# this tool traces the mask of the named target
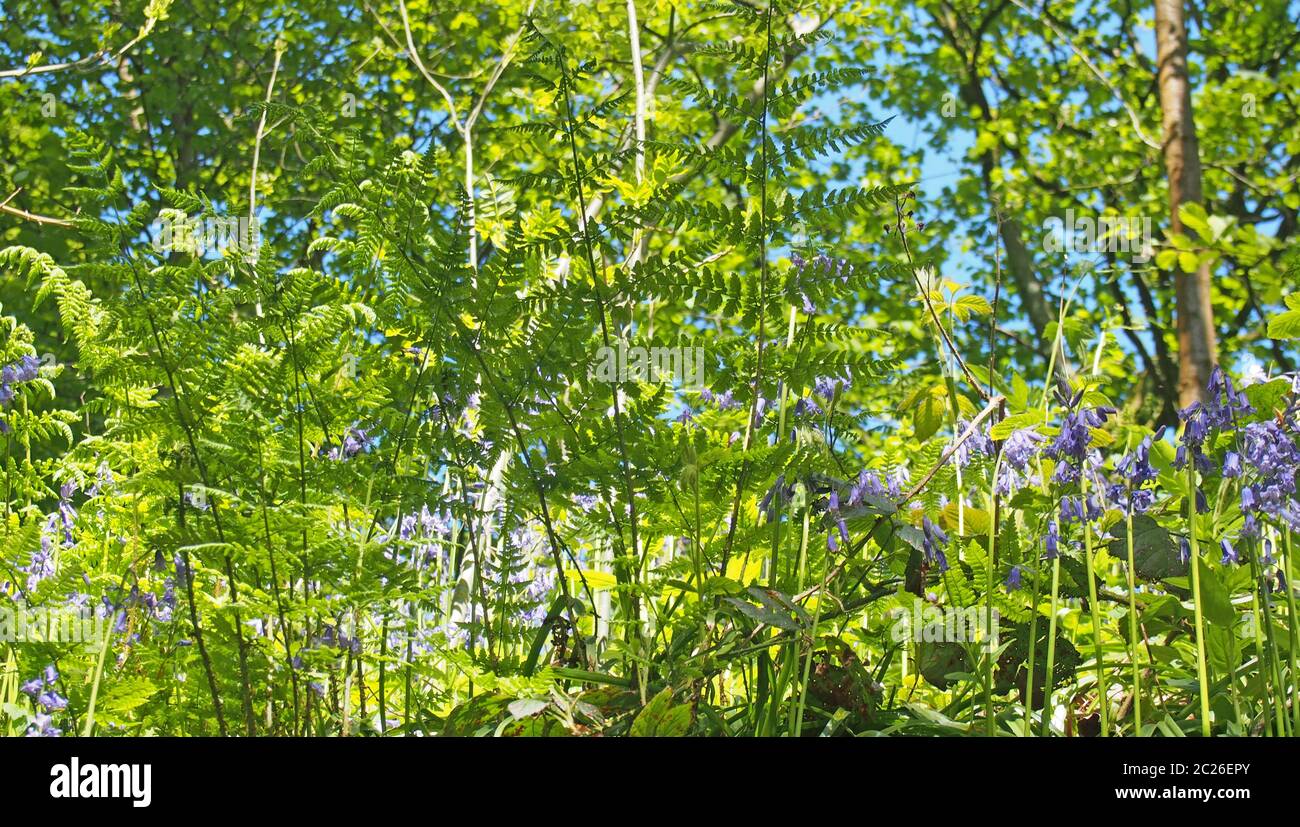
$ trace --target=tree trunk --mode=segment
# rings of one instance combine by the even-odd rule
[[[1159,96],[1162,113],[1162,145],[1169,186],[1172,233],[1184,232],[1179,210],[1182,204],[1202,201],[1202,172],[1194,123],[1187,65],[1187,37],[1182,0],[1155,0]],[[1176,299],[1176,320],[1179,348],[1179,402],[1183,407],[1203,397],[1210,373],[1216,361],[1216,338],[1210,296],[1210,268],[1206,263],[1193,272],[1184,272],[1179,266],[1175,273]]]

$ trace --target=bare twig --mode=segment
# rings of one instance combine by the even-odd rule
[[[1065,44],[1106,88],[1126,112],[1138,137],[1144,144],[1153,149],[1161,150],[1162,146],[1148,135],[1142,127],[1139,115],[1123,97],[1119,90],[1103,74],[1087,55],[1074,44],[1073,40],[1050,20],[1046,13],[1035,12],[1019,0],[1009,0],[1015,5],[1029,14],[1033,15],[1045,26],[1064,42]]]

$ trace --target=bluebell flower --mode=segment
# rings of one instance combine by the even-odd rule
[[[1022,580],[1021,571],[1019,566],[1013,566],[1008,574],[1006,581],[1006,587],[1009,592],[1019,590],[1022,586]]]
[[[52,691],[48,691],[37,697],[36,702],[42,706],[48,711],[55,711],[67,708],[67,699]]]
[[[1062,422],[1059,434],[1045,450],[1047,456],[1058,461],[1055,477],[1058,482],[1069,484],[1077,481],[1084,463],[1088,458],[1092,429],[1101,427],[1116,410],[1111,407],[1098,407],[1094,408],[1082,408],[1068,413]]]
[[[34,716],[33,723],[24,734],[28,737],[58,737],[62,735],[62,731],[52,725],[52,716],[39,712]]]
[[[1191,553],[1189,541],[1186,537],[1181,537],[1179,545],[1179,559],[1180,563],[1184,564],[1188,563],[1191,557]]]
[[[1049,521],[1045,538],[1046,550],[1046,559],[1053,559],[1059,556],[1059,530],[1057,521]]]
[[[1082,522],[1085,517],[1084,505],[1079,498],[1067,496],[1061,499],[1059,507],[1059,515],[1061,522],[1066,524],[1076,521]]]
[[[793,486],[786,484],[784,474],[778,476],[773,485],[769,489],[759,504],[759,510],[765,514],[769,520],[777,519],[777,512],[793,493]]]
[[[948,567],[946,557],[941,548],[947,545],[949,539],[943,529],[931,521],[928,516],[923,516],[923,549],[926,560],[936,562],[940,571],[946,571]]]
[[[1222,471],[1224,477],[1231,478],[1235,478],[1241,476],[1242,472],[1242,466],[1240,457],[1235,451],[1227,451],[1225,455]]]
[[[830,402],[841,389],[846,390],[850,387],[850,382],[847,375],[843,377],[835,376],[827,376],[817,377],[814,383],[814,392],[824,400]]]
[[[706,403],[712,403],[720,410],[728,410],[740,408],[740,403],[735,399],[732,391],[728,390],[722,394],[716,394],[709,389],[705,389],[700,392],[700,399]]]
[[[835,519],[836,529],[828,534],[828,549],[833,552],[839,550],[839,542],[848,543],[850,538],[843,518],[841,513],[838,492],[832,489],[829,496],[828,513]]]
[[[804,398],[800,397],[795,403],[793,407],[793,416],[811,415],[816,416],[822,414],[822,409],[810,398]]]
[[[21,357],[17,366],[16,373],[16,381],[21,382],[26,382],[34,380],[39,376],[40,361],[33,355],[28,354]]]
[[[1035,430],[1027,428],[1014,431],[1003,444],[1003,462],[1017,470],[1023,471],[1038,451],[1040,443],[1044,442],[1045,438]]]
[[[1300,453],[1288,434],[1275,422],[1271,421],[1252,423],[1245,428],[1243,435],[1244,458],[1253,473],[1254,479],[1251,484],[1243,486],[1241,493],[1242,512],[1249,513],[1257,511],[1288,524],[1293,530],[1300,531],[1300,503],[1296,499],[1296,476],[1300,466]]]
[[[973,455],[993,456],[995,452],[993,442],[989,437],[986,429],[976,429],[966,440],[957,447],[954,456],[956,462],[959,466],[966,467]],[[968,424],[963,420],[958,420],[956,425],[954,441],[967,430]]]
[[[1091,522],[1099,519],[1104,515],[1104,511],[1096,494],[1089,494],[1086,500],[1086,518]]]
[[[1230,563],[1234,564],[1238,562],[1238,555],[1234,548],[1227,538],[1222,538],[1220,543],[1222,554],[1221,564],[1226,565]]]

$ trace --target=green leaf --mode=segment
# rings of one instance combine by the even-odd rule
[[[1181,205],[1179,211],[1179,216],[1183,224],[1194,231],[1204,239],[1209,240],[1211,236],[1206,212],[1201,204],[1194,202],[1189,202]]]
[[[737,598],[728,597],[724,600],[735,607],[743,614],[759,623],[768,625],[788,631],[797,631],[800,627],[794,620],[787,615],[758,606]]]
[[[508,706],[508,710],[511,716],[516,720],[530,717],[539,713],[546,709],[549,705],[549,701],[534,699],[519,699],[511,702]]]
[[[1180,561],[1176,545],[1166,529],[1158,524],[1152,517],[1142,514],[1133,517],[1133,551],[1136,576],[1151,581],[1187,574],[1187,565]],[[1125,521],[1119,521],[1110,529],[1117,537],[1109,543],[1110,556],[1122,561],[1128,560],[1127,526]]]
[[[918,669],[927,682],[940,689],[946,689],[950,682],[949,675],[969,671],[970,663],[966,650],[961,644],[949,642],[926,642],[918,645],[917,662]]]
[[[630,733],[634,737],[680,737],[686,735],[693,721],[693,711],[691,706],[686,704],[674,704],[671,688],[665,688],[655,695],[637,716],[633,722]]]
[[[1300,338],[1300,310],[1294,309],[1284,312],[1270,320],[1268,327],[1268,337],[1275,339],[1291,339]]]
[[[1009,416],[990,428],[989,434],[990,438],[996,441],[1003,441],[1016,431],[1037,426],[1044,421],[1044,412],[1038,408]]]
[[[1231,626],[1236,620],[1236,613],[1232,606],[1229,594],[1219,574],[1201,559],[1198,563],[1202,609],[1205,619],[1213,624]]]
[[[1244,391],[1251,405],[1259,415],[1265,418],[1271,418],[1276,411],[1284,409],[1286,402],[1291,390],[1291,382],[1283,377],[1267,382],[1258,383],[1245,387]]]
[[[945,392],[940,388],[937,393],[933,391],[924,395],[921,399],[912,419],[916,437],[920,441],[925,441],[935,434],[943,425],[945,416]]]
[[[158,690],[157,686],[146,678],[136,678],[121,681],[109,688],[100,701],[100,707],[103,711],[119,715],[124,714],[146,703]]]
[[[1241,658],[1240,643],[1231,626],[1223,626],[1215,624],[1208,624],[1206,628],[1206,652],[1211,665],[1217,674],[1227,674],[1238,666]]]

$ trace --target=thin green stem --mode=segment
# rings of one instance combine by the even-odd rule
[[[1190,554],[1189,560],[1193,590],[1194,616],[1197,651],[1197,665],[1201,719],[1201,730],[1204,737],[1211,737],[1209,698],[1209,683],[1208,679],[1201,589],[1200,584],[1200,564],[1199,546],[1196,528],[1196,475],[1194,464],[1189,461],[1187,475],[1188,491],[1187,496]]]
[[[1142,736],[1141,694],[1136,599],[1135,566],[1132,505],[1131,501],[1126,511],[1127,579],[1128,593],[1130,653],[1132,677],[1133,723],[1135,736]]]

